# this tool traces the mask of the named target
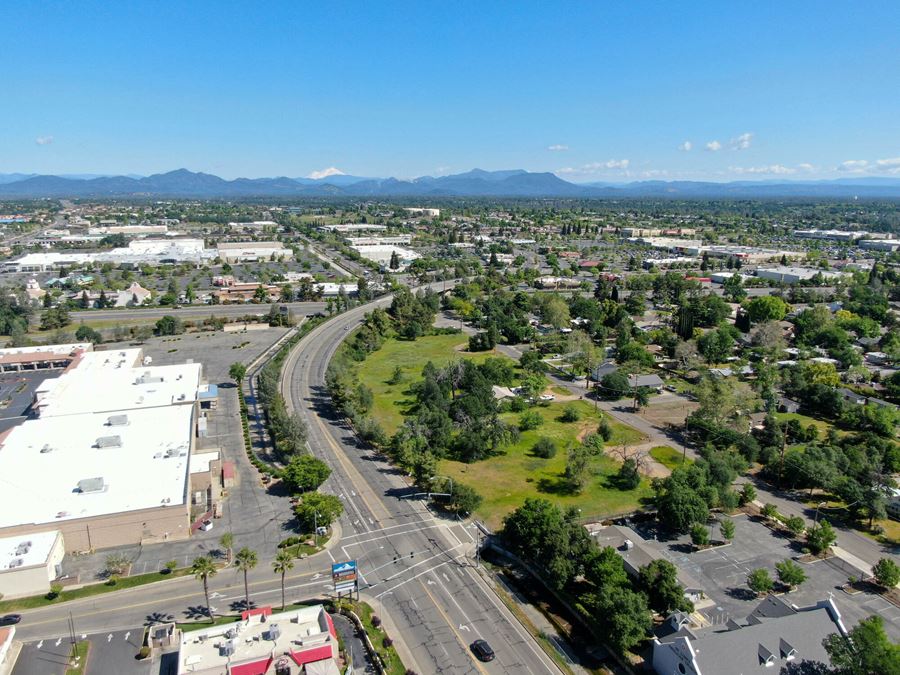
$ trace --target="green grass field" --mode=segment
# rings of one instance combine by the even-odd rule
[[[411,384],[420,380],[422,370],[429,360],[439,367],[459,358],[468,358],[480,363],[490,356],[502,356],[494,352],[469,353],[458,349],[467,344],[468,338],[461,334],[423,336],[415,341],[387,340],[381,349],[371,354],[358,368],[359,380],[372,390],[374,401],[370,415],[392,436],[403,422],[403,414],[413,403],[413,396],[408,392]],[[399,384],[389,384],[397,365],[401,367],[404,379]]]
[[[823,437],[833,425],[825,421],[821,420],[805,415],[798,413],[787,413],[779,412],[775,414],[778,421],[784,423],[790,420],[797,420],[805,428],[812,424],[818,429],[821,437]],[[837,431],[841,435],[846,435],[846,432]]]
[[[567,449],[589,433],[596,431],[602,414],[586,402],[555,403],[545,407],[534,408],[545,420],[538,429],[522,432],[518,442],[505,448],[503,454],[472,464],[443,460],[438,468],[441,473],[476,489],[484,500],[477,513],[492,528],[499,527],[504,516],[522,504],[527,497],[543,497],[562,506],[580,508],[585,516],[608,515],[627,512],[639,507],[642,499],[650,496],[649,482],[645,479],[636,490],[621,491],[612,484],[611,479],[619,469],[619,462],[605,455],[594,457],[591,464],[593,476],[580,494],[572,494],[567,490],[564,475]],[[643,438],[638,432],[607,417],[614,434],[607,445],[635,444]],[[558,451],[554,458],[545,459],[534,456],[530,450],[540,437],[549,437],[557,443]],[[559,421],[563,410],[571,404],[581,413],[579,421],[571,423]],[[503,416],[507,422],[514,423],[519,415],[508,413]]]
[[[657,446],[650,449],[649,453],[651,457],[664,466],[671,470],[683,465],[683,456],[682,452],[668,446]],[[687,459],[685,464],[691,464],[693,460]]]
[[[638,431],[605,415],[588,402],[580,400],[533,407],[543,417],[544,423],[537,429],[522,433],[517,443],[504,449],[504,454],[469,465],[447,460],[441,462],[439,473],[473,486],[485,499],[477,515],[496,528],[505,515],[524,502],[526,497],[545,497],[561,505],[579,507],[585,515],[605,515],[630,511],[640,506],[641,499],[650,495],[649,483],[645,480],[637,490],[621,491],[610,484],[610,478],[618,471],[619,462],[607,456],[594,457],[592,464],[593,477],[580,495],[569,494],[565,489],[563,477],[567,448],[575,444],[588,433],[595,432],[603,416],[613,431],[608,446],[634,445],[646,439]],[[413,342],[391,339],[362,363],[358,370],[359,380],[373,391],[373,405],[370,415],[391,435],[402,423],[404,415],[414,403],[409,386],[421,379],[421,371],[429,360],[439,367],[456,358],[469,358],[479,363],[491,356],[503,356],[493,352],[470,353],[459,349],[468,342],[465,335],[438,335],[422,337]],[[550,459],[541,459],[530,454],[534,443],[543,436],[553,439],[558,445],[557,455]],[[571,405],[579,412],[579,422],[567,423],[558,420],[565,408]],[[404,379],[398,384],[388,384],[399,364]],[[519,413],[505,413],[502,418],[509,423],[516,424]]]

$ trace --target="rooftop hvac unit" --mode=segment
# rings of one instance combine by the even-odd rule
[[[107,422],[108,426],[123,426],[128,425],[128,418],[127,414],[121,414],[119,415],[113,415],[108,418]]]
[[[15,558],[10,561],[8,568],[13,569],[19,567],[23,565],[23,559],[21,558]]]
[[[48,444],[44,444],[41,449],[40,452],[41,454],[45,454],[50,452],[54,449]]]
[[[15,555],[23,555],[29,552],[32,545],[31,541],[21,542],[17,547]]]
[[[96,442],[96,447],[103,449],[104,448],[118,448],[122,447],[121,437],[117,435],[107,436],[98,438]]]
[[[268,640],[276,641],[281,635],[280,628],[278,624],[270,624],[268,631]]]
[[[92,478],[84,479],[78,481],[77,487],[79,492],[86,493],[101,492],[105,487],[105,483],[103,477],[96,477]]]
[[[235,652],[235,645],[233,640],[230,640],[223,642],[220,648],[220,656],[226,657],[233,656]]]

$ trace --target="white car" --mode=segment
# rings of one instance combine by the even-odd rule
[[[555,396],[552,394],[544,394],[539,396],[539,400],[544,401],[551,401],[555,400]]]
[[[199,529],[203,531],[208,531],[212,530],[214,525],[213,524],[212,520],[204,520],[201,524]]]

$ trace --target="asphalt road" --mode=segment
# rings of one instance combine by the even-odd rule
[[[124,321],[143,320],[154,321],[165,315],[175,315],[182,319],[202,319],[210,317],[238,317],[250,314],[257,315],[267,315],[271,308],[270,304],[248,304],[237,304],[190,306],[178,308],[161,307],[147,308],[130,308],[115,310],[98,310],[76,311],[70,313],[73,324],[120,320]],[[326,311],[326,302],[293,302],[286,304],[295,315],[310,315]]]
[[[334,469],[326,487],[344,500],[343,535],[333,554],[358,560],[362,593],[382,616],[388,617],[416,663],[406,665],[420,673],[556,673],[560,672],[475,572],[473,556],[477,534],[471,525],[438,519],[419,501],[399,498],[412,492],[401,476],[388,464],[357,444],[353,433],[334,413],[324,385],[328,362],[347,333],[375,304],[369,304],[341,315],[317,328],[299,343],[285,364],[283,389],[287,404],[303,416],[308,426],[310,448]],[[468,647],[477,637],[488,640],[496,652],[496,659],[487,665],[476,660]],[[383,306],[390,302],[389,296],[376,302]]]

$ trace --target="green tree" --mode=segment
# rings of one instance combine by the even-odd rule
[[[775,584],[766,568],[759,568],[752,571],[748,576],[747,582],[750,589],[759,595],[765,594],[771,591]]]
[[[242,547],[235,555],[234,565],[242,572],[245,590],[245,608],[250,609],[248,578],[249,571],[257,566],[258,562],[258,556],[256,552],[246,547]]]
[[[710,364],[723,362],[731,353],[734,347],[735,341],[732,328],[721,327],[704,333],[697,341],[698,349],[700,353],[706,360]]]
[[[724,540],[729,542],[733,540],[735,535],[735,526],[734,521],[729,518],[725,518],[720,523],[720,533]]]
[[[837,537],[833,528],[827,520],[822,520],[821,522],[807,529],[807,544],[813,553],[819,554],[827,550],[830,546],[836,542]]]
[[[775,504],[769,503],[765,503],[761,510],[761,514],[768,520],[772,520],[776,518],[778,512]]]
[[[740,495],[740,503],[743,505],[753,502],[756,498],[757,494],[755,487],[750,483],[744,483],[741,490]]]
[[[799,516],[790,516],[785,520],[785,524],[794,536],[799,536],[805,530],[805,522],[803,518]]]
[[[76,331],[75,337],[78,342],[89,342],[96,344],[102,342],[102,335],[94,329],[82,323]]]
[[[616,483],[620,489],[627,490],[632,490],[637,488],[641,480],[636,460],[632,458],[627,458],[620,467],[616,476]]]
[[[281,596],[282,600],[281,607],[283,612],[285,606],[285,578],[287,573],[294,568],[295,563],[292,555],[287,549],[280,549],[272,562],[273,571],[280,575],[281,591]]]
[[[178,318],[171,315],[165,315],[156,322],[155,327],[155,333],[160,336],[165,336],[182,334],[184,331],[184,323]]]
[[[233,362],[229,368],[229,375],[240,388],[247,371],[246,367],[243,363],[237,362]]]
[[[780,582],[792,589],[802,584],[807,579],[806,574],[800,566],[790,559],[787,559],[781,562],[776,563],[775,567]]]
[[[521,414],[519,420],[518,427],[520,431],[527,431],[536,429],[543,424],[544,420],[542,416],[535,410],[527,410]]]
[[[583,444],[577,444],[568,451],[565,469],[565,477],[572,491],[576,493],[580,493],[586,484],[588,477],[589,452]]]
[[[327,527],[343,514],[343,504],[337,496],[314,492],[309,492],[304,495],[301,501],[295,508],[295,513],[298,519],[300,526],[304,532],[312,532],[316,525]]]
[[[833,675],[900,675],[900,645],[894,644],[886,634],[881,616],[875,615],[861,621],[849,633],[848,638],[836,633],[823,640],[823,644],[829,656]]]
[[[610,400],[617,400],[629,394],[631,389],[628,377],[624,372],[617,371],[603,375],[600,381],[600,397]]]
[[[468,485],[459,482],[453,484],[453,488],[450,496],[447,502],[447,507],[450,512],[462,516],[471,514],[481,505],[483,498],[475,489]]]
[[[304,493],[316,490],[327,480],[331,473],[331,469],[325,462],[309,455],[301,455],[292,457],[282,472],[282,479],[285,485],[291,493]]]
[[[778,297],[769,295],[770,296],[760,296],[752,299],[745,304],[751,322],[755,324],[767,321],[782,321],[791,307],[785,301]]]
[[[232,553],[234,541],[234,537],[233,533],[229,532],[224,532],[221,536],[219,540],[219,544],[224,548],[226,552],[226,560],[230,563],[232,559]]]
[[[691,527],[690,534],[693,545],[699,548],[708,544],[710,539],[709,531],[704,523],[694,523]]]
[[[693,605],[684,595],[684,588],[677,580],[677,569],[673,563],[663,559],[657,559],[640,569],[638,578],[641,589],[647,594],[650,607],[655,611],[665,616],[676,610],[688,612],[693,611]]]
[[[624,652],[634,647],[644,640],[652,625],[652,618],[648,610],[646,597],[641,593],[634,592],[625,586],[608,585],[600,588],[598,592],[588,597],[587,604],[591,609],[607,639],[607,643],[620,652]]]
[[[547,437],[540,437],[532,448],[532,453],[536,456],[545,459],[549,459],[555,456],[557,451],[557,447],[554,441]]]
[[[900,582],[900,566],[889,558],[881,558],[873,568],[874,576],[879,585],[887,589],[894,589]]]
[[[197,580],[201,581],[202,583],[207,611],[211,623],[215,623],[212,609],[209,598],[208,581],[218,573],[218,569],[211,558],[207,556],[201,556],[194,559],[191,568],[191,572]]]

